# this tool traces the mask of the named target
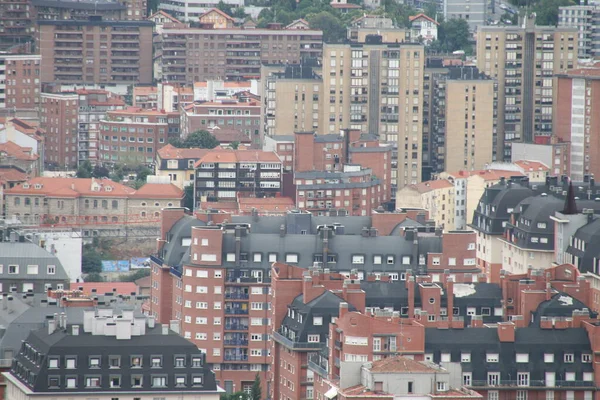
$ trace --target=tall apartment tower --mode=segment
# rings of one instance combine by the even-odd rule
[[[445,20],[456,19],[464,19],[468,24],[471,31],[475,31],[486,24],[488,18],[493,12],[492,6],[495,2],[492,0],[443,0],[442,4],[443,10],[443,15]]]
[[[337,132],[341,129],[352,129],[377,135],[381,141],[398,145],[397,187],[421,182],[421,157],[423,102],[423,77],[425,58],[423,45],[408,43],[382,43],[380,36],[368,36],[365,43],[339,44],[324,44],[322,69],[323,83],[323,99],[320,111],[319,133],[323,134]]]
[[[552,110],[554,94],[553,79],[554,74],[573,68],[576,64],[578,51],[578,31],[574,28],[565,27],[535,26],[534,16],[526,18],[521,26],[481,26],[477,33],[477,67],[485,74],[497,80],[498,84],[498,131],[497,152],[499,161],[511,159],[511,142],[540,143],[549,143],[552,132],[553,122]]]
[[[76,167],[78,163],[78,103],[79,95],[73,91],[69,93],[41,93],[40,127],[45,130],[45,162],[50,165],[56,167]]]
[[[593,5],[579,5],[575,6],[565,6],[559,8],[559,16],[558,27],[570,27],[575,28],[579,31],[578,48],[578,58],[583,59],[597,58],[600,57],[600,33],[596,28],[600,23],[600,7]]]
[[[476,67],[461,67],[449,67],[446,75],[439,75],[433,82],[433,104],[431,141],[432,157],[431,163],[434,172],[484,169],[486,165],[494,161],[495,155],[496,128],[495,105],[497,95],[496,90],[497,85],[495,81],[480,73]]]
[[[600,156],[597,151],[600,146],[600,138],[597,133],[600,129],[600,116],[596,110],[600,101],[600,68],[585,69],[575,69],[557,76],[557,102],[555,106],[555,134],[559,141],[570,143],[569,170],[569,174],[572,180],[578,182],[583,181],[585,176],[589,174],[600,177]]]
[[[261,70],[261,82],[263,82],[263,105],[262,110],[263,134],[268,136],[292,134],[296,131],[319,131],[319,112],[321,108],[322,92],[322,79],[314,70],[312,66],[300,64],[284,66],[280,68],[262,65]]]

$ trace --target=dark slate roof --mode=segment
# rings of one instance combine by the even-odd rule
[[[595,263],[600,257],[600,218],[597,218],[578,229],[572,237],[572,239],[578,239],[585,243],[585,250],[582,250],[570,244],[565,252],[578,259],[571,260],[581,272],[594,272],[596,267]]]
[[[394,310],[400,311],[402,307],[408,307],[408,290],[406,285],[406,281],[387,282],[375,281],[363,281],[360,283],[361,289],[365,292],[366,302],[366,307],[373,307],[382,308],[393,307]],[[415,306],[418,307],[421,305],[421,300],[419,291],[416,287],[415,292]]]
[[[577,310],[581,311],[585,309],[588,310],[588,315],[593,318],[594,318],[596,314],[591,312],[584,303],[561,291],[560,293],[553,295],[550,300],[541,302],[534,313],[535,318],[533,322],[537,325],[542,317],[572,317],[573,311]]]
[[[65,330],[59,329],[50,335],[46,327],[30,333],[15,360],[11,373],[30,389],[36,392],[54,392],[63,395],[79,392],[84,388],[86,376],[100,376],[100,386],[96,388],[85,388],[86,392],[94,393],[103,392],[131,392],[132,390],[142,392],[214,392],[218,390],[213,372],[204,364],[204,354],[192,343],[172,331],[166,335],[162,335],[162,327],[158,324],[153,328],[146,328],[146,334],[119,341],[115,337],[86,333],[81,329],[79,335],[71,335],[71,324]],[[155,388],[151,387],[153,374],[167,375],[167,387]],[[26,357],[24,353],[32,349],[42,355],[42,362],[32,363],[33,357]],[[77,356],[76,370],[66,369],[66,357]],[[143,375],[142,388],[132,388],[132,375]],[[109,356],[120,356],[120,368],[109,368]],[[131,356],[142,356],[142,368],[131,368]],[[186,358],[186,368],[175,368],[175,356],[182,356]],[[73,376],[77,378],[77,388],[66,388],[66,376]],[[61,386],[56,389],[49,388],[49,377],[59,377]],[[203,386],[191,386],[191,376],[203,376]],[[151,358],[158,355],[162,356],[162,367],[151,367]],[[50,369],[47,359],[56,356],[59,360],[59,368]],[[186,376],[186,387],[175,386],[176,375]],[[89,357],[100,356],[100,368],[90,367]],[[120,388],[110,387],[110,378],[116,375],[120,376]],[[203,364],[199,367],[191,367],[192,356],[201,359]]]
[[[545,379],[545,372],[555,372],[557,381],[565,379],[565,372],[575,372],[577,381],[583,381],[583,372],[593,372],[593,364],[582,362],[581,354],[591,354],[592,352],[586,329],[580,328],[573,328],[561,330],[553,329],[541,329],[537,327],[517,328],[515,335],[515,342],[500,342],[496,328],[485,328],[447,329],[425,328],[425,354],[432,354],[434,362],[441,363],[441,353],[450,353],[452,362],[461,362],[461,353],[471,353],[471,363],[461,363],[463,372],[471,372],[473,381],[485,382],[488,372],[501,372],[501,382],[516,381],[517,372],[530,372],[530,381],[541,381]],[[516,363],[516,353],[529,353],[529,363]],[[499,353],[499,363],[487,363],[487,353]],[[544,363],[544,353],[554,353],[554,363]],[[563,363],[565,354],[573,354],[573,363]],[[593,382],[589,382],[589,386],[594,386]]]
[[[284,336],[288,336],[286,329],[294,331],[296,335],[296,341],[301,342],[307,342],[309,334],[319,334],[323,344],[328,336],[329,326],[332,317],[337,317],[339,314],[340,303],[345,301],[331,291],[326,291],[306,304],[305,305],[302,294],[296,297],[288,307],[295,311],[294,318],[287,316],[283,320],[280,331]],[[322,325],[313,325],[313,319],[315,316],[322,317]],[[348,306],[349,311],[356,311],[356,308],[350,304]],[[302,315],[302,322],[299,322],[298,312]]]
[[[175,224],[169,232],[167,242],[164,247],[163,252],[163,261],[170,266],[177,266],[181,265],[186,252],[189,252],[189,246],[183,246],[183,239],[191,239],[191,228],[195,226],[205,226],[206,224],[202,221],[192,216],[188,216],[186,215]]]

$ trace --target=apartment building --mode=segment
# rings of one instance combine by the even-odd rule
[[[234,82],[219,80],[210,80],[206,81],[194,82],[193,88],[194,94],[194,100],[205,101],[212,101],[233,98],[237,93],[244,92],[248,92],[256,94],[259,94],[259,83],[257,80],[235,81]]]
[[[410,185],[403,188],[398,191],[396,197],[396,205],[398,208],[409,207],[422,207],[429,211],[431,219],[435,221],[436,226],[442,227],[446,231],[457,229],[455,222],[455,187],[449,180],[443,179],[438,180],[427,181],[414,185]]]
[[[278,155],[272,152],[249,150],[237,150],[213,149],[199,159],[196,163],[194,203],[197,208],[201,202],[210,201],[235,200],[239,197],[277,197],[282,191],[282,164]]]
[[[442,3],[442,8],[444,20],[457,19],[463,19],[468,23],[469,27],[472,32],[478,31],[479,28],[487,25],[488,20],[493,14],[494,2],[487,0],[478,0],[474,1],[470,0],[444,0]]]
[[[191,87],[195,82],[209,80],[234,80],[260,79],[262,64],[299,64],[304,58],[319,58],[322,52],[322,32],[314,30],[290,29],[274,29],[258,29],[225,28],[221,29],[190,28],[183,26],[165,27],[157,40],[161,54],[158,61],[162,66],[162,76],[158,78],[171,83],[185,84]]]
[[[142,395],[184,399],[217,400],[223,391],[216,385],[214,375],[207,367],[204,354],[195,346],[169,329],[168,325],[156,325],[152,319],[137,315],[133,310],[125,310],[119,315],[114,314],[112,309],[85,310],[83,325],[69,323],[64,312],[46,320],[46,325],[25,334],[24,344],[15,358],[11,370],[2,374],[7,382],[7,400],[36,398],[42,393],[53,393],[58,396],[71,396],[81,400],[92,393],[98,396],[116,396],[134,391]],[[48,361],[33,369],[29,360],[40,356],[45,355]]]
[[[554,132],[560,142],[569,142],[569,158],[568,173],[574,181],[582,181],[585,175],[600,173],[600,161],[596,150],[600,144],[597,135],[592,134],[600,128],[600,117],[594,111],[594,105],[600,101],[600,68],[586,68],[571,70],[562,74],[557,75],[557,83],[556,88],[557,98],[554,110],[556,120]]]
[[[474,250],[468,250],[468,243],[475,241],[472,233],[461,233],[445,239],[441,231],[437,234],[425,226],[427,214],[420,210],[404,210],[393,213],[377,212],[365,217],[341,216],[336,217],[320,216],[295,211],[279,216],[262,216],[258,214],[239,216],[213,211],[198,211],[195,216],[185,215],[184,209],[165,209],[162,218],[161,239],[157,241],[158,255],[152,258],[152,292],[147,311],[161,321],[182,320],[182,334],[188,336],[199,348],[207,349],[207,359],[221,384],[230,393],[250,387],[256,373],[260,373],[264,393],[269,393],[266,372],[274,356],[268,336],[273,319],[272,310],[289,304],[285,296],[297,296],[287,289],[273,297],[269,287],[272,278],[271,265],[278,260],[302,268],[320,263],[349,277],[351,268],[357,268],[359,276],[399,281],[406,278],[406,270],[423,271],[430,267],[440,269],[442,252],[459,266],[446,268],[461,279],[474,271],[471,262],[456,261],[474,257]],[[400,235],[406,226],[420,230],[405,236]],[[396,290],[399,295],[406,291]]]
[[[323,96],[322,88],[323,84],[322,80],[310,64],[300,64],[274,67],[262,65],[261,70],[261,81],[263,85],[262,124],[263,136],[289,135],[296,131],[313,131],[322,133],[319,124],[322,107],[320,107]],[[282,108],[282,104],[290,105]]]
[[[28,41],[34,36],[35,28],[35,13],[31,6],[29,1],[3,1],[0,5],[0,14],[4,16],[0,22],[0,50],[5,50],[15,45],[19,45]]]
[[[178,111],[170,113],[154,110],[146,110],[134,107],[128,107],[121,110],[110,110],[99,122],[99,144],[100,160],[104,163],[123,163],[131,165],[150,164],[155,160],[157,150],[165,145],[170,137],[179,137],[179,123],[180,119]]]
[[[145,18],[147,6],[145,0],[122,0],[116,1],[104,0],[96,1],[86,0],[75,2],[71,4],[60,1],[52,0],[32,0],[31,4],[34,8],[37,20],[46,20],[85,19],[93,15],[102,17],[103,19],[116,21],[125,20],[141,20]]]
[[[578,59],[594,59],[600,56],[600,38],[594,28],[600,21],[600,10],[597,5],[575,5],[571,6],[559,6],[558,26],[574,28],[579,31],[578,42]]]
[[[81,89],[76,91],[78,98],[78,115],[77,138],[78,164],[88,160],[94,165],[101,162],[102,147],[100,143],[102,138],[100,122],[105,118],[107,112],[115,110],[123,110],[125,107],[125,103],[122,98],[106,90],[92,89]]]
[[[105,20],[97,16],[91,16],[84,20],[39,20],[36,35],[36,44],[42,59],[41,82],[56,82],[62,84],[152,84],[152,62],[153,52],[152,45],[153,23],[149,21],[119,21]]]
[[[421,182],[423,111],[423,75],[425,60],[423,45],[403,43],[384,43],[380,36],[368,37],[367,42],[359,44],[325,44],[323,52],[322,74],[323,78],[323,96],[329,100],[321,111],[320,133],[337,132],[341,129],[353,129],[377,135],[380,141],[398,145],[397,184],[398,188]]]
[[[155,174],[158,176],[168,176],[171,183],[183,190],[185,186],[194,185],[195,165],[200,159],[211,151],[210,149],[191,148],[189,149],[177,148],[168,143],[157,151],[155,165],[156,165]]]
[[[447,74],[435,76],[433,80],[433,110],[431,114],[432,128],[430,136],[431,156],[430,164],[434,172],[453,170],[476,170],[481,169],[496,159],[496,123],[495,118],[497,98],[497,83],[479,72],[476,67],[464,67],[449,67]]]
[[[73,92],[68,93],[41,93],[40,127],[45,131],[45,162],[50,166],[67,167],[72,168],[77,166],[78,162],[78,152],[77,148],[78,136],[78,129],[79,95]]]
[[[405,29],[399,28],[395,26],[394,22],[391,18],[375,15],[364,14],[363,16],[357,18],[351,22],[347,30],[347,37],[352,42],[365,43],[367,36],[372,35],[381,35],[383,43],[392,43],[408,41],[411,33]]]
[[[198,130],[215,130],[217,133],[219,130],[236,131],[249,140],[255,148],[260,148],[262,143],[260,132],[261,118],[261,107],[260,100],[238,96],[240,97],[226,100],[206,101],[198,101],[181,108],[181,126],[182,136],[184,137]]]
[[[56,227],[96,227],[133,224],[157,225],[163,208],[180,206],[183,199],[183,191],[171,184],[147,184],[136,190],[106,179],[62,178],[53,178],[37,177],[5,190],[5,216],[33,226],[45,225]]]
[[[183,22],[198,20],[203,23],[217,23],[224,25],[233,23],[233,18],[217,9],[218,2],[212,0],[205,3],[192,3],[186,0],[175,0],[160,4],[159,8],[162,12],[166,12]],[[240,0],[227,0],[225,3],[233,8],[244,7],[244,2]],[[217,14],[216,17],[212,15]]]
[[[41,82],[40,73],[40,55],[15,55],[7,53],[0,53],[0,109],[5,108],[11,110],[14,114],[23,111],[39,111],[40,103]]]
[[[575,28],[534,26],[534,16],[528,16],[521,26],[481,26],[477,33],[477,65],[478,69],[498,82],[497,123],[497,161],[511,160],[511,142],[540,143],[550,143],[550,138],[553,132],[553,104],[556,94],[553,84],[553,75],[572,68],[576,65],[578,50],[578,32]]]

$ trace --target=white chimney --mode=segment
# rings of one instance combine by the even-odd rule
[[[65,313],[63,311],[60,315],[60,328],[66,330],[67,328],[67,318]]]
[[[116,336],[117,340],[126,340],[131,339],[131,321],[129,320],[121,319],[117,319],[116,322]]]
[[[164,324],[162,326],[162,334],[164,335],[168,335],[169,333],[169,329],[168,325]]]
[[[179,325],[179,321],[177,320],[171,320],[170,323],[170,329],[176,333],[179,334],[180,332]]]
[[[72,334],[73,336],[77,336],[79,335],[80,327],[79,325],[72,325]]]
[[[93,321],[93,327],[92,334],[95,335],[104,335],[106,318],[104,317],[96,317]]]
[[[134,311],[132,310],[123,310],[122,313],[122,318],[125,319],[132,321],[133,321],[134,317]]]
[[[149,316],[147,319],[147,324],[149,329],[153,329],[155,326],[155,320],[154,316]]]
[[[83,331],[87,333],[92,333],[93,329],[94,319],[95,315],[95,311],[93,310],[84,310],[83,317]]]
[[[54,319],[49,319],[48,322],[48,334],[50,335],[54,333],[56,329],[56,324],[58,322]]]

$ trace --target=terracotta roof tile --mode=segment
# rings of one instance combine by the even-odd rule
[[[415,185],[409,186],[415,189],[420,193],[425,193],[434,190],[446,188],[450,188],[454,186],[451,182],[445,179],[441,179],[437,180],[434,180],[422,182]]]
[[[38,159],[38,155],[32,154],[32,149],[29,147],[22,147],[11,141],[9,141],[4,143],[0,143],[0,153],[4,153],[9,156],[19,160],[30,161],[34,161]]]
[[[261,198],[248,198],[242,197],[238,199],[239,211],[242,212],[248,212],[255,208],[259,211],[268,212],[279,212],[291,210],[295,208],[295,203],[291,198],[285,197]]]
[[[229,20],[234,21],[234,19],[230,16],[224,12],[217,8],[212,8],[203,14],[199,16],[199,19],[203,19],[201,18],[213,12],[215,12],[219,14]]]
[[[351,397],[370,398],[374,397],[379,398],[393,398],[395,395],[385,392],[378,392],[372,391],[363,385],[356,385],[344,389],[339,392],[344,396],[342,397]]]
[[[171,145],[172,144],[168,144],[157,151],[161,159],[199,159],[211,151],[210,149],[192,148],[177,148]]]
[[[153,198],[176,199],[180,199],[184,197],[184,192],[179,188],[171,183],[167,184],[151,183],[147,183],[133,193],[131,197],[136,198]]]
[[[513,163],[521,168],[522,168],[525,173],[532,171],[549,171],[550,168],[545,164],[541,162],[537,161],[521,160],[514,162]]]
[[[29,180],[12,188],[5,190],[5,194],[38,194],[52,197],[53,196],[78,197],[82,196],[101,197],[130,197],[135,191],[135,190],[119,183],[114,182],[108,179],[60,178],[37,177]],[[27,183],[28,187],[24,187]]]
[[[161,15],[165,17],[175,23],[181,23],[181,21],[180,21],[164,11],[160,10],[161,11],[156,12],[147,18],[148,19],[150,19],[158,15]]]
[[[138,293],[137,286],[134,282],[83,282],[79,283],[75,283],[71,284],[71,289],[79,289],[81,286],[83,293],[87,296],[92,296],[92,289],[96,289],[96,293],[100,295],[107,293],[113,293],[125,295],[129,295],[132,293]],[[113,291],[114,288],[117,291]]]
[[[0,166],[0,180],[6,182],[19,182],[27,180],[27,174],[22,170],[16,167],[10,167]]]
[[[387,358],[373,362],[370,371],[380,373],[391,373],[395,372],[408,373],[419,373],[440,372],[440,368],[434,364],[418,361],[401,356]]]
[[[433,19],[423,13],[421,13],[414,16],[410,16],[409,19],[410,23],[411,22],[420,18],[423,18],[438,25],[439,25],[439,23]]]

